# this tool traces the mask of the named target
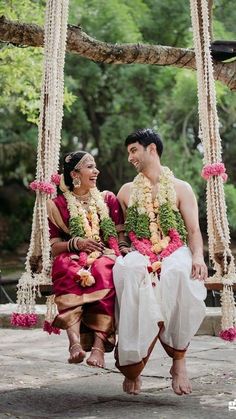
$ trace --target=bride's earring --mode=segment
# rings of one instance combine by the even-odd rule
[[[79,177],[74,177],[72,182],[74,187],[80,187],[81,185],[81,181]]]

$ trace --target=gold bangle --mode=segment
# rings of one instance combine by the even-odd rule
[[[128,242],[124,241],[120,241],[118,244],[119,248],[122,247],[129,247],[129,246]]]
[[[69,252],[73,251],[71,249],[71,243],[72,239],[70,239],[67,243],[67,248],[68,252]]]

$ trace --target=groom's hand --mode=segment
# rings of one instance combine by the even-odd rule
[[[132,248],[125,246],[121,246],[119,249],[122,255],[123,256],[124,256],[133,250],[132,249]]]

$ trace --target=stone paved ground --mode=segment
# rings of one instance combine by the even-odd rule
[[[229,411],[228,404],[236,398],[236,369],[235,354],[236,344],[228,343],[216,337],[208,336],[197,336],[193,339],[188,356],[188,367],[193,386],[193,393],[189,396],[176,396],[171,389],[169,376],[170,360],[165,354],[158,343],[144,372],[142,393],[137,396],[130,396],[123,393],[121,388],[122,377],[114,367],[113,354],[107,354],[106,359],[106,370],[88,367],[85,363],[78,365],[68,365],[67,360],[68,343],[64,332],[59,336],[50,336],[38,329],[30,330],[0,329],[0,418],[19,418],[24,419],[33,418],[37,419],[48,418],[65,419],[63,418],[104,419],[130,418],[187,419],[195,418],[208,419],[236,418],[236,410]]]

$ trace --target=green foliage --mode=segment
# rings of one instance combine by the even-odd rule
[[[148,8],[142,0],[133,1],[108,0],[110,1],[102,0],[77,0],[71,1],[70,16],[70,21],[74,24],[79,24],[86,29],[89,34],[100,39],[101,40],[114,43],[119,42],[138,42],[143,38],[139,28],[139,24],[148,11]]]
[[[164,140],[163,164],[172,168],[176,176],[190,183],[199,199],[201,220],[205,220],[205,184],[200,175],[202,164],[203,152],[198,135],[198,127],[196,74],[187,70],[146,65],[112,65],[92,62],[75,54],[67,54],[65,69],[65,102],[62,139],[62,153],[81,148],[94,152],[100,170],[99,185],[100,189],[110,189],[116,192],[123,183],[132,179],[136,171],[127,162],[124,140],[131,131],[141,127],[153,127],[160,132]],[[34,48],[18,48],[12,45],[2,44],[0,51],[0,59],[2,63],[0,77],[0,159],[1,171],[0,184],[6,184],[16,179],[26,185],[34,176],[36,160],[37,128],[42,70],[42,50]],[[100,40],[108,42],[135,43],[140,42],[193,48],[189,0],[163,2],[159,0],[70,0],[69,23],[82,26],[83,31]],[[230,182],[236,183],[236,152],[235,133],[236,95],[217,82],[217,97],[222,141],[223,159],[226,165]],[[43,25],[46,0],[1,0],[0,13],[10,19]],[[233,0],[214,0],[214,39],[234,39],[236,11]],[[231,189],[231,185],[227,185],[226,190],[230,227],[235,228],[233,212],[234,194]]]
[[[235,28],[236,14],[236,10],[233,0],[214,0],[214,5],[213,9],[214,17],[214,39],[219,39],[230,40],[235,39]]]
[[[22,223],[17,215],[10,215],[7,220],[8,228],[7,235],[3,243],[3,248],[10,251],[14,251],[20,244],[29,240],[30,236],[31,226],[30,220],[29,218],[29,222],[26,222]]]
[[[17,20],[28,23],[32,23],[42,25],[44,18],[44,12],[46,0],[21,0],[19,5],[19,0],[1,0],[0,7],[0,15],[4,15],[7,18],[11,20]]]
[[[12,45],[2,44],[0,48],[0,60],[2,63],[0,75],[0,161],[1,168],[0,185],[11,180],[20,179],[26,185],[34,176],[36,161],[37,131],[37,127],[39,116],[40,94],[43,59],[43,51],[38,48],[32,48],[16,47]],[[45,8],[45,1],[34,1],[26,0],[19,2],[15,0],[1,1],[0,13],[9,19],[32,23],[43,24]],[[65,87],[64,101],[66,110],[70,110],[75,98],[71,92]]]
[[[0,76],[1,96],[0,103],[0,107],[4,106],[10,108],[12,112],[19,110],[22,114],[26,116],[27,121],[33,123],[37,123],[39,110],[40,92],[40,85],[42,70],[42,52],[40,49],[32,48],[18,48],[11,46],[3,46],[0,51],[0,59],[4,64]]]
[[[144,21],[143,30],[145,41],[163,45],[168,45],[184,47],[191,45],[191,38],[190,29],[191,25],[189,5],[189,0],[181,0],[177,1],[173,0],[164,1],[160,0],[146,0],[145,2],[149,9],[149,13],[150,17],[147,23]]]
[[[5,234],[1,237],[0,244],[0,248],[1,250],[5,249],[10,251],[14,251],[21,243],[29,241],[31,229],[31,224],[32,210],[34,199],[34,195],[28,193],[18,185],[18,194],[16,193],[16,189],[13,188],[7,192],[11,193],[7,201],[6,196],[4,200],[3,190],[1,190],[1,200],[0,223],[0,229],[1,227],[1,223],[4,221]]]
[[[37,119],[39,106],[40,86],[42,70],[42,50],[37,48],[17,48],[12,45],[3,44],[0,50],[0,60],[3,64],[0,74],[1,97],[0,102],[0,107],[4,106],[9,107],[15,110],[19,110],[27,119],[30,122],[36,123]],[[21,0],[19,8],[19,1],[15,0],[2,0],[0,7],[0,15],[4,15],[8,19],[31,23],[43,24],[45,1],[39,1]]]
[[[226,201],[228,216],[229,224],[231,228],[234,235],[235,237],[236,235],[236,188],[234,185],[230,184],[226,184],[225,187],[225,193]]]

